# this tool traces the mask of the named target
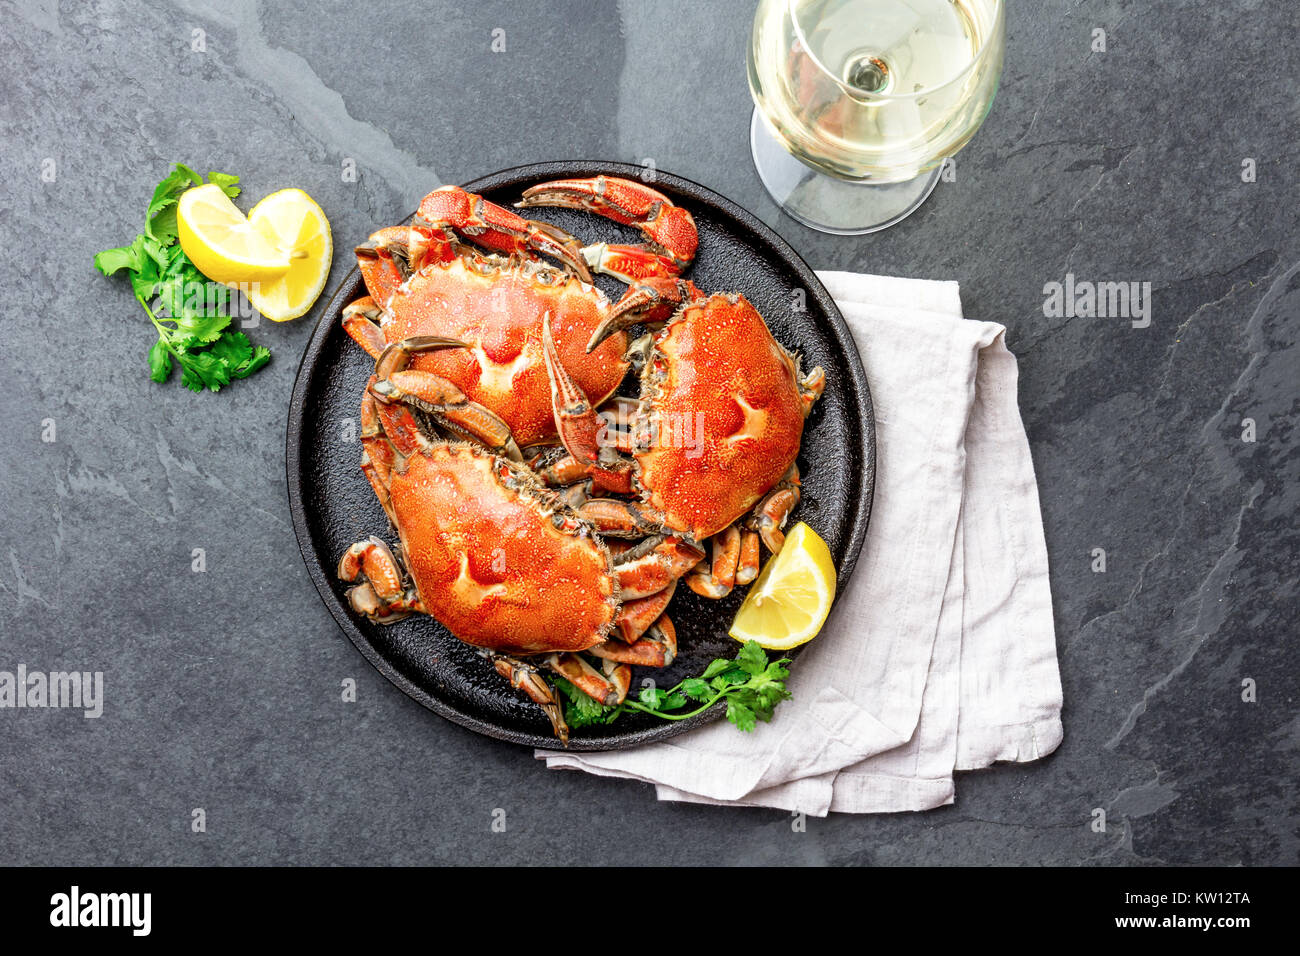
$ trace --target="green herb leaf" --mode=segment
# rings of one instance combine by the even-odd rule
[[[187,388],[200,393],[205,387],[215,392],[230,383],[230,369],[218,358],[210,352],[201,351],[199,352],[182,353],[183,383]]]
[[[617,717],[621,708],[603,705],[577,688],[564,678],[556,677],[552,679],[556,688],[560,690],[564,697],[564,712],[565,720],[571,728],[575,728],[608,723]]]
[[[159,282],[159,273],[157,265],[153,259],[147,255],[142,255],[140,268],[129,273],[134,294],[141,300],[147,303],[155,297]]]
[[[643,688],[638,696],[638,698],[642,704],[654,710],[662,709],[661,707],[663,700],[667,698],[667,693],[653,686],[648,686]]]
[[[706,667],[703,676],[688,678],[669,691],[652,686],[643,688],[635,698],[613,707],[601,705],[562,679],[556,682],[566,697],[566,718],[573,727],[610,722],[626,711],[646,713],[667,720],[681,720],[703,711],[719,700],[725,700],[728,719],[743,731],[752,731],[758,721],[769,721],[777,704],[791,696],[784,683],[788,658],[769,662],[765,651],[756,642],[748,642],[738,653],[734,660],[716,659]],[[699,705],[692,709],[685,709],[692,703]]]
[[[225,331],[212,346],[211,353],[221,359],[230,369],[240,368],[251,360],[253,353],[253,348],[247,336],[242,332]]]
[[[728,662],[728,668],[712,679],[711,684],[715,689],[722,690],[729,686],[742,685],[749,680],[748,674],[742,668],[735,666],[734,662]]]
[[[682,692],[691,699],[700,702],[706,700],[712,696],[708,682],[700,678],[688,678],[682,682],[681,687]]]
[[[177,319],[177,332],[183,346],[188,349],[197,348],[216,341],[230,324],[231,318],[223,314],[205,315],[187,314],[182,318]]]
[[[732,666],[733,662],[724,658],[719,658],[713,660],[706,668],[704,672],[701,676],[703,680],[709,680]]]
[[[177,238],[175,206],[183,192],[192,186],[202,184],[202,179],[195,172],[182,164],[177,163],[168,175],[157,185],[146,212],[146,235],[166,244]]]
[[[173,359],[181,366],[183,385],[195,391],[218,390],[234,379],[247,377],[270,362],[270,350],[253,346],[242,332],[230,331],[229,289],[208,280],[190,261],[177,241],[176,211],[181,195],[190,187],[204,183],[202,177],[183,164],[177,164],[157,186],[147,208],[145,231],[129,245],[102,251],[94,257],[94,266],[107,277],[125,271],[135,294],[155,328],[158,337],[148,352],[151,379],[161,383],[170,375]],[[239,195],[238,176],[214,172],[207,177],[229,197]]]
[[[688,698],[679,691],[672,693],[666,694],[660,704],[660,709],[664,711],[672,711],[677,710],[686,705]]]
[[[252,358],[242,367],[234,371],[233,375],[237,378],[245,378],[257,371],[269,363],[271,356],[270,350],[262,346],[255,346]]]
[[[105,250],[96,254],[93,261],[95,266],[104,276],[109,276],[123,269],[128,269],[132,271],[139,271],[142,267],[144,236],[137,236],[136,240],[128,246]]]
[[[232,199],[238,196],[242,189],[236,185],[239,180],[238,176],[216,172],[209,172],[207,175],[208,182],[213,183],[218,185],[226,195]]]
[[[745,643],[736,658],[736,663],[748,674],[752,677],[761,674],[767,668],[768,664],[766,653],[756,641],[750,640]]]
[[[755,715],[753,710],[738,699],[728,699],[727,710],[727,719],[741,730],[747,732],[752,731],[755,727]]]
[[[170,373],[172,364],[170,355],[164,342],[160,339],[150,348],[148,357],[150,368],[151,379],[159,383],[164,382]]]

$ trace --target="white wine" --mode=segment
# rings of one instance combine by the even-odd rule
[[[813,0],[802,5],[808,13],[809,32],[800,38],[811,56],[849,87],[849,92],[909,94],[939,87],[963,70],[978,52],[980,41],[978,26],[962,3],[949,0],[893,0],[883,3],[858,0]]]
[[[1002,0],[761,0],[755,20],[749,67],[750,89],[770,131],[786,149],[807,164],[839,178],[887,184],[912,179],[960,149],[977,130],[993,98],[1001,68]]]

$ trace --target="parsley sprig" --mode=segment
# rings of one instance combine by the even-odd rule
[[[147,210],[145,230],[128,246],[104,250],[94,257],[94,266],[107,277],[126,270],[136,298],[154,326],[158,337],[147,355],[152,381],[163,383],[171,372],[173,361],[181,367],[183,384],[195,392],[220,389],[234,379],[246,378],[270,361],[269,349],[253,346],[244,332],[230,330],[229,288],[207,279],[187,257],[178,242],[177,205],[184,190],[204,182],[203,177],[179,162],[155,189]],[[206,178],[233,199],[240,193],[237,176],[210,171]]]
[[[636,699],[629,699],[618,705],[602,705],[561,677],[553,679],[565,697],[565,720],[573,728],[610,723],[625,712],[644,712],[666,720],[683,720],[707,710],[720,700],[726,700],[727,719],[743,731],[753,731],[757,721],[770,721],[777,703],[792,696],[783,682],[788,675],[789,658],[769,661],[765,652],[756,641],[747,641],[733,660],[719,658],[712,661],[700,676],[688,678],[668,690],[651,687],[643,688]]]

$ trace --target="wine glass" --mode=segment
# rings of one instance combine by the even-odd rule
[[[971,139],[992,105],[1002,67],[1005,33],[1003,0],[759,0],[748,59],[749,86],[756,105],[751,122],[751,150],[763,185],[788,215],[815,229],[836,234],[864,234],[889,227],[909,215],[928,197],[942,173],[943,163]]]

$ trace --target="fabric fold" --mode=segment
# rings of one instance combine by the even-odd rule
[[[921,810],[954,801],[953,769],[973,769],[1000,760],[1032,760],[1051,752],[1061,741],[1061,698],[1045,547],[1030,451],[1018,410],[1016,361],[1005,345],[1002,325],[962,319],[958,284],[830,272],[818,274],[840,306],[861,354],[875,405],[877,452],[876,490],[866,542],[854,574],[822,632],[802,653],[787,683],[794,696],[779,707],[772,721],[745,735],[724,720],[671,740],[626,751],[583,754],[537,751],[547,765],[655,783],[658,799],[771,807],[812,814]]]

